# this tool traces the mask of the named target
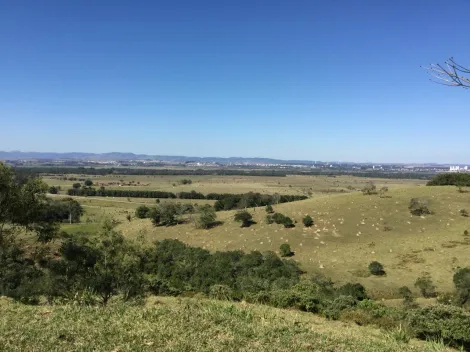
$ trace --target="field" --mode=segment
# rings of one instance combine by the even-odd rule
[[[312,314],[297,311],[281,310],[265,306],[258,306],[200,299],[157,297],[148,301],[145,307],[114,303],[107,307],[79,307],[71,305],[29,306],[13,302],[5,298],[0,298],[0,344],[2,351],[154,351],[327,351],[393,352],[398,351],[434,352],[451,350],[438,343],[413,340],[405,344],[397,341],[392,332],[385,332],[369,327],[362,327],[337,321],[328,321]]]
[[[461,217],[458,210],[470,207],[470,193],[458,193],[455,187],[425,187],[423,181],[407,180],[368,179],[351,177],[289,176],[284,178],[251,177],[204,176],[199,178],[191,177],[193,185],[176,185],[176,191],[194,189],[203,193],[216,192],[240,193],[250,191],[271,194],[275,192],[292,195],[310,188],[313,196],[307,200],[277,205],[274,210],[294,219],[297,223],[295,228],[287,229],[275,224],[268,225],[264,222],[266,214],[263,208],[248,209],[257,223],[248,228],[240,228],[240,224],[233,221],[234,211],[218,212],[218,219],[224,224],[209,230],[198,230],[190,223],[169,227],[153,227],[148,219],[127,221],[126,217],[141,203],[155,203],[151,199],[99,198],[78,198],[87,211],[82,224],[66,225],[65,229],[71,231],[92,231],[98,227],[103,216],[112,216],[120,221],[118,228],[128,238],[144,237],[148,242],[170,238],[176,238],[186,243],[212,250],[269,250],[278,251],[280,244],[288,242],[295,253],[293,259],[299,262],[307,274],[322,273],[330,277],[336,282],[359,282],[366,286],[369,293],[377,298],[396,298],[398,286],[408,285],[414,291],[413,282],[421,275],[430,273],[438,291],[445,292],[453,290],[452,277],[455,268],[470,265],[470,236],[463,236],[464,230],[470,230],[470,218]],[[425,198],[434,214],[425,216],[412,216],[408,210],[409,200],[414,197]],[[373,181],[378,187],[385,186],[390,188],[385,198],[375,195],[365,196],[359,191],[368,181]],[[163,177],[157,176],[151,181],[156,190],[174,190],[172,184],[182,177],[171,176]],[[367,268],[369,263],[376,260],[383,264],[387,275],[381,277],[369,276]],[[302,217],[308,214],[314,218],[316,224],[310,228],[302,226]],[[57,180],[45,179],[51,185]],[[190,201],[202,204],[210,201]]]

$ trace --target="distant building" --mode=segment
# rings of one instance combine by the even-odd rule
[[[461,167],[459,166],[450,166],[449,171],[452,172],[467,172],[469,171],[468,166]]]

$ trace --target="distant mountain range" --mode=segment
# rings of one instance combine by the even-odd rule
[[[200,162],[226,164],[240,163],[255,164],[259,163],[262,164],[310,164],[312,165],[316,162],[305,160],[285,160],[266,158],[254,158],[232,157],[225,158],[217,157],[196,157],[178,156],[156,155],[152,155],[128,153],[115,152],[105,153],[83,153],[79,152],[61,153],[28,152],[14,151],[6,152],[0,150],[0,160],[29,160],[33,159],[38,160],[71,160],[94,161],[117,161],[142,160],[172,162]]]

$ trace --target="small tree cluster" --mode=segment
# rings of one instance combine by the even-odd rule
[[[207,229],[211,228],[216,225],[216,218],[217,216],[214,208],[207,204],[198,208],[198,217],[197,215],[195,226],[196,228]]]
[[[284,225],[285,228],[290,228],[295,227],[295,225],[292,219],[280,213],[276,213],[272,215],[272,219],[276,224],[280,224]]]

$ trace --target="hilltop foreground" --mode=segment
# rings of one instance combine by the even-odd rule
[[[106,307],[48,306],[28,306],[16,303],[5,298],[0,299],[0,344],[2,351],[197,351],[357,351],[365,352],[424,351],[453,351],[440,344],[412,340],[406,344],[399,342],[392,333],[386,333],[370,327],[361,327],[337,321],[329,321],[312,314],[255,305],[207,300],[168,298],[158,297],[151,300],[145,307],[125,305],[116,303]]]

